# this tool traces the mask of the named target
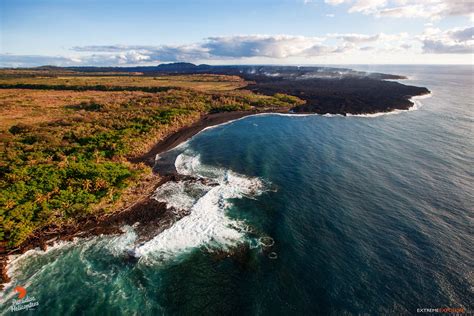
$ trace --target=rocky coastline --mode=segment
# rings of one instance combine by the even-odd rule
[[[342,114],[369,114],[381,112],[388,112],[399,109],[406,110],[413,106],[410,97],[428,94],[429,89],[403,85],[397,82],[391,82],[370,78],[326,79],[317,78],[300,80],[289,79],[260,78],[245,88],[255,92],[270,95],[277,93],[284,93],[296,96],[306,101],[306,104],[290,109],[267,110],[266,112],[291,113]],[[181,176],[171,172],[160,172],[159,168],[154,168],[154,172],[145,178],[141,184],[135,188],[133,193],[135,197],[132,202],[114,212],[99,216],[91,215],[83,218],[73,223],[59,226],[52,224],[38,230],[20,246],[14,249],[0,248],[0,255],[1,285],[10,281],[7,270],[9,256],[23,253],[31,249],[39,248],[43,250],[59,241],[70,241],[76,238],[84,238],[97,235],[120,234],[122,225],[133,225],[141,222],[139,240],[145,240],[165,229],[180,218],[187,215],[170,211],[165,204],[150,198],[157,187],[169,181],[175,181]],[[128,158],[131,163],[144,163],[150,167],[154,167],[156,155],[170,150],[206,128],[221,124],[247,116],[265,112],[247,111],[237,111],[233,112],[224,112],[202,115],[199,120],[170,134],[154,145],[149,151],[142,155]],[[349,87],[356,82],[356,89]],[[387,96],[382,95],[391,89]]]

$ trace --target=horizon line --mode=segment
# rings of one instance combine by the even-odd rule
[[[305,67],[332,66],[469,66],[474,67],[474,63],[469,64],[463,63],[389,63],[376,63],[372,64],[368,63],[343,63],[335,64],[331,63],[311,64],[272,64],[268,63],[254,64],[212,64],[202,63],[196,64],[189,62],[172,62],[168,63],[163,63],[151,65],[104,65],[100,66],[96,65],[88,65],[66,66],[49,65],[33,66],[4,67],[0,67],[0,69],[35,69],[44,67],[65,68],[137,68],[156,67],[162,65],[183,64],[181,63],[192,64],[196,66],[200,66],[204,65],[211,66],[282,66]]]

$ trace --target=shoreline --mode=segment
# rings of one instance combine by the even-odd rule
[[[290,109],[283,109],[280,111],[274,111],[276,110],[266,112],[246,111],[222,112],[202,115],[199,120],[192,124],[181,128],[167,136],[157,143],[147,152],[139,156],[130,158],[129,161],[133,163],[144,163],[149,166],[153,167],[156,155],[170,150],[194,136],[203,130],[207,128],[219,125],[245,117],[261,113],[281,113],[286,112]]]
[[[174,216],[165,204],[149,198],[157,188],[170,180],[176,180],[179,176],[175,174],[160,174],[159,170],[153,170],[153,173],[144,179],[142,185],[136,192],[137,198],[132,202],[111,213],[99,215],[92,215],[78,220],[74,223],[58,227],[53,224],[42,228],[16,249],[0,249],[0,290],[11,280],[7,269],[10,261],[9,256],[22,254],[29,250],[40,248],[44,250],[60,241],[71,241],[75,238],[85,238],[100,235],[108,235],[124,233],[121,228],[124,225],[132,225],[137,222],[146,223],[145,233],[149,233],[153,225],[159,225],[154,229],[165,230],[170,218]],[[409,99],[413,106],[405,110],[396,110],[385,112],[352,115],[308,113],[303,112],[291,113],[289,108],[270,109],[263,111],[246,111],[224,112],[205,114],[192,124],[181,128],[169,134],[155,144],[147,152],[136,157],[131,157],[127,160],[132,163],[143,163],[151,167],[154,166],[156,156],[174,148],[206,129],[231,122],[248,116],[259,115],[272,115],[304,116],[311,115],[327,116],[373,117],[388,114],[394,114],[409,111],[416,106],[413,98],[427,98],[433,94],[429,93],[424,95],[413,96]],[[178,214],[178,219],[188,214]]]
[[[14,249],[0,249],[0,291],[11,280],[7,269],[12,255],[20,255],[30,250],[37,249],[45,250],[60,241],[71,241],[75,238],[85,238],[100,235],[108,235],[124,233],[120,228],[125,225],[132,225],[137,222],[145,222],[150,226],[157,223],[161,229],[167,228],[161,223],[174,216],[165,204],[150,198],[154,191],[160,186],[169,181],[174,180],[179,176],[174,174],[163,175],[153,170],[152,174],[144,178],[141,188],[137,188],[137,198],[132,202],[111,213],[99,215],[91,215],[77,220],[72,224],[68,224],[58,227],[54,224],[43,227],[26,240],[23,244]],[[223,112],[207,114],[202,115],[196,122],[172,132],[159,141],[147,152],[139,156],[129,158],[128,161],[132,163],[144,163],[153,168],[156,155],[172,149],[205,129],[233,121],[244,117],[261,113],[277,113],[286,112],[290,109],[285,108],[265,112],[247,111]]]

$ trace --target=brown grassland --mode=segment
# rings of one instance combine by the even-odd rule
[[[189,75],[157,76],[154,77],[137,75],[131,76],[119,75],[115,76],[107,75],[99,75],[89,76],[73,74],[71,75],[61,75],[52,77],[45,74],[43,75],[26,76],[4,75],[0,72],[0,84],[6,84],[13,85],[17,84],[40,85],[52,85],[57,86],[61,85],[68,86],[95,86],[100,85],[112,87],[175,87],[205,91],[226,91],[233,90],[244,87],[247,83],[238,76],[214,75],[201,74]]]

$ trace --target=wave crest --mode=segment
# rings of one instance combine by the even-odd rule
[[[179,174],[193,177],[193,180],[182,180],[167,183],[157,189],[153,197],[159,201],[167,203],[168,207],[184,210],[189,210],[189,215],[184,217],[149,241],[135,248],[133,253],[136,257],[140,257],[144,260],[151,259],[166,259],[199,247],[204,247],[209,250],[218,249],[227,249],[242,242],[246,234],[246,224],[242,221],[233,219],[227,215],[227,211],[231,205],[230,199],[258,196],[265,191],[265,184],[258,178],[245,176],[229,170],[209,166],[201,163],[200,156],[187,149],[176,158],[175,165],[176,169]]]

